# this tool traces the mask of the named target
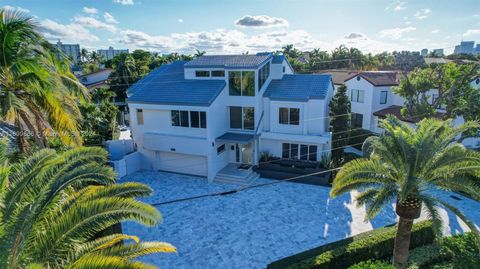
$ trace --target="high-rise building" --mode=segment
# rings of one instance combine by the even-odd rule
[[[434,49],[433,52],[434,55],[438,57],[443,57],[444,55],[444,50],[442,49]]]
[[[71,62],[75,64],[79,62],[80,60],[80,45],[78,44],[63,44],[59,39],[58,42],[55,44],[52,45],[56,46],[59,51],[61,51],[70,58]]]
[[[421,50],[421,56],[423,57],[427,57],[428,55],[428,49],[425,48]]]
[[[97,51],[98,53],[99,54],[103,56],[106,60],[109,60],[116,56],[118,54],[124,53],[128,53],[130,51],[127,49],[112,49],[114,48],[110,46],[108,49],[101,49]]]
[[[455,54],[474,54],[474,46],[475,42],[473,41],[462,41],[459,45],[455,46],[454,53]]]

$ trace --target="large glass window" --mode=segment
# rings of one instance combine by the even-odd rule
[[[241,94],[241,72],[239,71],[230,71],[229,73],[228,71],[229,77],[229,95],[234,96],[240,96]]]
[[[242,127],[242,107],[230,107],[230,128],[235,129],[241,129]]]
[[[229,95],[234,96],[255,96],[255,71],[229,71]]]
[[[365,91],[364,90],[360,90],[352,89],[351,92],[351,101],[353,102],[364,103],[364,95]]]
[[[190,111],[190,118],[191,122],[190,126],[193,128],[199,128],[200,126],[199,116],[199,112],[197,111]]]
[[[267,79],[268,79],[270,70],[270,63],[266,63],[258,72],[258,78],[259,84],[258,91],[260,91],[260,90],[264,84]]]
[[[253,71],[243,71],[242,74],[242,96],[254,96],[255,94],[255,72]]]
[[[172,110],[171,113],[171,122],[172,126],[181,127],[202,128],[206,128],[206,112],[202,111],[186,111]]]
[[[252,107],[245,107],[244,110],[244,129],[253,130],[254,128],[254,108]]]
[[[300,111],[300,109],[298,108],[279,108],[279,123],[282,124],[299,125]]]
[[[362,128],[363,124],[363,114],[356,113],[352,113],[351,116],[351,127],[354,128]]]
[[[317,161],[317,151],[318,147],[316,145],[294,144],[286,143],[282,143],[282,158],[287,159],[296,159],[312,161]]]
[[[387,102],[388,91],[381,91],[380,98],[380,104],[386,104]]]
[[[196,71],[195,72],[196,77],[210,77],[210,71],[198,70]]]
[[[254,108],[252,107],[230,107],[230,128],[235,129],[242,129],[253,130],[255,125],[254,118]]]

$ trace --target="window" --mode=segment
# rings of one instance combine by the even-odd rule
[[[171,113],[171,122],[172,126],[182,127],[201,128],[206,128],[206,112],[202,111],[186,111],[172,110]]]
[[[137,124],[139,125],[143,125],[144,121],[143,116],[143,109],[138,109],[136,110],[137,114]]]
[[[270,67],[270,63],[266,63],[258,72],[258,80],[259,84],[258,91],[260,91],[260,90],[268,78],[269,77]]]
[[[300,109],[298,108],[279,108],[279,122],[280,124],[299,125]]]
[[[235,129],[242,129],[253,130],[255,125],[254,120],[254,108],[252,107],[230,107],[230,128]]]
[[[286,69],[286,67],[284,65],[282,68],[282,72],[285,73]]]
[[[288,124],[289,121],[288,120],[289,113],[288,108],[279,108],[279,124]]]
[[[255,94],[255,72],[253,71],[243,71],[242,74],[242,91],[241,95],[244,96],[254,96]]]
[[[254,108],[252,107],[245,107],[243,108],[244,112],[244,118],[243,116],[244,124],[244,129],[253,130],[254,128]]]
[[[225,144],[222,145],[218,147],[217,148],[217,153],[218,155],[224,152],[225,150]]]
[[[215,71],[211,71],[211,76],[214,77],[225,77],[225,71],[223,70],[213,70]]]
[[[356,113],[352,113],[351,116],[351,127],[354,128],[362,128],[363,124],[363,114]]]
[[[234,96],[255,96],[255,71],[228,71],[229,77],[229,95]]]
[[[196,77],[210,77],[210,71],[206,71],[199,70],[195,71],[195,73]]]
[[[229,95],[234,96],[240,96],[241,94],[241,72],[239,71],[230,71],[232,72],[228,72],[229,76]]]
[[[351,92],[351,101],[353,102],[364,103],[364,90],[360,90],[352,89]]]
[[[282,158],[287,159],[298,159],[306,161],[310,161],[314,162],[317,161],[317,151],[318,147],[316,145],[294,144],[286,143],[282,143]]]
[[[386,104],[387,102],[388,91],[381,91],[380,98],[380,104]]]
[[[191,122],[190,127],[194,128],[198,128],[200,127],[199,112],[197,111],[190,111],[190,120]]]
[[[230,128],[235,129],[241,129],[242,127],[242,107],[230,107]]]

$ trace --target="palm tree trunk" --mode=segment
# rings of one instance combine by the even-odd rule
[[[411,234],[411,230],[413,225],[413,219],[403,218],[405,217],[399,217],[398,228],[395,240],[394,250],[393,265],[398,269],[402,269],[406,268],[408,259]]]

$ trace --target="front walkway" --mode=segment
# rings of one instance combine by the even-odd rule
[[[165,221],[157,227],[145,227],[129,222],[123,224],[123,232],[139,236],[142,241],[163,241],[171,243],[178,248],[178,254],[158,254],[146,256],[142,260],[156,265],[163,269],[176,268],[264,268],[270,262],[355,234],[396,222],[396,217],[393,208],[381,212],[377,218],[370,222],[363,222],[365,208],[356,208],[351,195],[345,195],[333,200],[329,198],[329,188],[296,183],[282,182],[283,183],[250,189],[230,195],[202,198],[157,206],[163,215]],[[155,191],[153,196],[145,198],[146,202],[157,203],[215,192],[230,190],[238,186],[227,184],[207,184],[206,179],[168,173],[141,171],[120,180],[142,182],[150,185]],[[461,201],[449,198],[447,200],[462,210],[476,223],[480,224],[480,215],[477,210],[480,204],[462,197]],[[443,215],[450,225],[446,228],[460,233],[464,228],[456,218],[442,210]],[[256,179],[255,184],[271,181],[266,179]],[[448,197],[444,192],[438,194]]]

